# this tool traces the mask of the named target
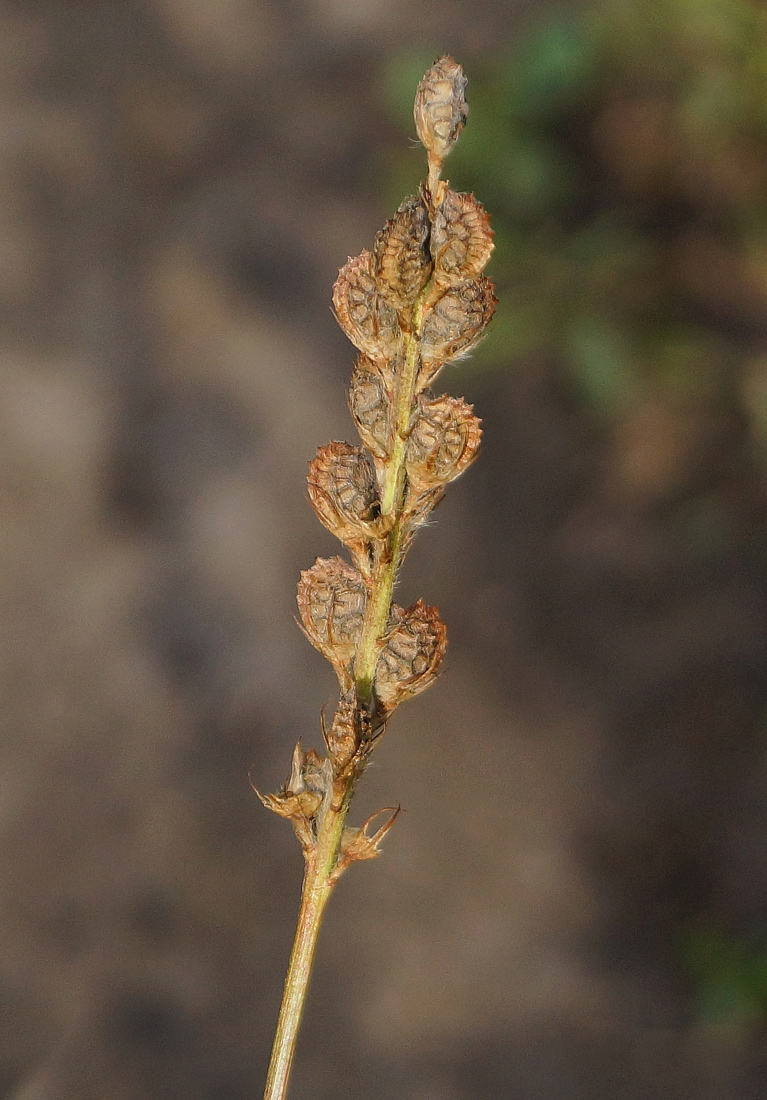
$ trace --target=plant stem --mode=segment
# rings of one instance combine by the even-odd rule
[[[285,1100],[318,937],[327,903],[337,880],[333,875],[353,788],[353,778],[349,778],[337,795],[341,797],[330,799],[320,818],[316,849],[307,856],[297,928],[289,964],[265,1088],[264,1100]]]
[[[368,602],[362,636],[359,642],[354,670],[358,698],[365,706],[370,706],[380,641],[385,632],[401,555],[402,533],[402,517],[405,489],[406,452],[416,383],[420,361],[420,332],[423,316],[423,305],[430,286],[426,286],[420,295],[413,310],[411,329],[404,334],[404,362],[392,410],[394,425],[392,452],[386,463],[386,477],[381,496],[381,515],[394,515],[394,521],[386,546],[386,555],[379,560]]]
[[[306,864],[297,929],[289,964],[263,1100],[285,1100],[317,942],[326,906],[337,877],[333,873],[336,867],[342,835],[356,776],[352,775],[319,814],[316,849],[306,855]],[[414,307],[411,330],[405,334],[404,362],[393,409],[394,427],[392,453],[387,464],[386,480],[382,495],[382,513],[395,516],[387,544],[387,551],[377,563],[355,665],[355,677],[359,699],[365,705],[370,705],[379,645],[385,631],[401,554],[406,448],[419,363],[420,330],[426,290]]]

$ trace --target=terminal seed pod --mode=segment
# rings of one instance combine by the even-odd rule
[[[468,111],[465,95],[467,81],[462,69],[449,55],[444,55],[425,73],[417,88],[414,107],[414,118],[418,137],[426,149],[429,168],[428,189],[434,197],[443,161],[455,144],[466,122]]]

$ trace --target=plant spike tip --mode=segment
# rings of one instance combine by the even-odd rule
[[[443,161],[455,144],[467,120],[468,108],[465,97],[467,81],[461,66],[448,55],[444,55],[425,73],[417,88],[414,109],[414,116],[417,133],[427,152],[429,169],[428,188],[433,201],[437,201],[437,187]]]
[[[339,683],[339,701],[330,727],[320,719],[326,756],[296,745],[290,779],[276,795],[258,795],[269,809],[290,820],[301,843],[306,863],[301,909],[266,1086],[265,1100],[284,1100],[315,947],[324,908],[338,878],[352,862],[372,859],[399,812],[398,808],[374,834],[345,824],[354,789],[395,708],[434,683],[447,647],[447,630],[436,609],[419,600],[405,610],[392,602],[398,572],[412,539],[442,498],[449,483],[465,471],[479,453],[480,422],[464,399],[427,392],[445,365],[467,354],[481,340],[495,309],[494,285],[483,273],[493,247],[489,216],[473,195],[454,192],[440,177],[442,165],[466,122],[465,77],[460,66],[447,55],[440,58],[418,84],[414,110],[415,123],[428,157],[428,177],[378,233],[372,249],[346,261],[333,287],[333,306],[339,325],[359,352],[347,400],[362,445],[336,441],[320,448],[309,466],[308,495],[319,520],[347,547],[353,565],[338,557],[321,559],[301,574],[297,597],[302,629],[311,643],[332,664]]]

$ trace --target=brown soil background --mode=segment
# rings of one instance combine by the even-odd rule
[[[2,521],[0,525],[2,735],[0,779],[0,1096],[21,1100],[238,1100],[260,1094],[297,905],[302,860],[289,827],[263,810],[248,786],[279,787],[297,736],[317,741],[320,706],[333,702],[332,674],[293,623],[297,572],[336,548],[307,505],[302,478],[318,444],[352,436],[343,393],[353,357],[327,306],[337,266],[369,244],[386,215],[371,167],[379,144],[408,141],[382,115],[379,79],[388,58],[416,36],[470,66],[516,25],[518,6],[373,0],[29,0],[0,7],[0,232]],[[613,474],[614,445],[593,430],[552,365],[535,360],[472,376],[470,363],[445,384],[475,403],[487,430],[482,459],[453,490],[410,558],[400,596],[439,604],[452,635],[447,671],[438,686],[398,714],[359,795],[358,818],[397,800],[406,808],[379,862],[355,868],[340,885],[323,935],[291,1099],[562,1100],[744,1100],[765,1095],[767,1051],[761,1027],[715,1028],[697,1022],[677,949],[676,932],[703,912],[749,932],[761,922],[766,891],[764,713],[767,585],[755,563],[739,552],[697,569]],[[710,448],[737,447],[740,425],[723,415]]]

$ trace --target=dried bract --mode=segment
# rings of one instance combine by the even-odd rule
[[[312,569],[302,572],[298,587],[297,601],[305,633],[314,646],[332,663],[344,690],[351,689],[349,665],[355,654],[362,629],[368,593],[366,582],[359,572],[339,558],[317,559]]]
[[[384,372],[376,365],[375,361],[365,356],[360,356],[357,361],[348,394],[350,410],[360,436],[367,447],[377,458],[385,459],[391,450],[391,408],[392,394],[386,382]]]
[[[348,768],[364,763],[366,752],[373,744],[375,737],[369,716],[359,707],[356,693],[353,689],[340,698],[330,729],[323,729],[325,743],[337,774]]]
[[[333,289],[333,305],[338,322],[348,337],[359,350],[375,359],[387,359],[395,356],[401,337],[395,311],[380,295],[376,285],[370,252],[364,250],[359,256],[352,258],[341,268]]]
[[[377,287],[381,295],[399,311],[406,311],[408,316],[417,297],[429,279],[432,269],[432,261],[428,245],[430,230],[429,214],[421,197],[411,196],[402,203],[393,219],[387,222],[376,238],[373,255],[373,266]]]
[[[421,398],[419,414],[409,436],[407,452],[407,469],[410,486],[419,489],[444,485],[453,480],[466,470],[478,453],[481,437],[480,420],[473,414],[472,409],[463,399],[444,395],[431,401]]]
[[[421,352],[423,367],[418,379],[418,390],[422,391],[429,386],[446,362],[465,355],[479,343],[494,313],[496,302],[491,281],[486,276],[481,276],[463,285],[450,289],[441,297],[425,320],[422,331]]]
[[[355,447],[343,442],[332,442],[318,450],[317,456],[310,464],[308,478],[309,497],[316,513],[325,526],[342,542],[360,552],[364,543],[375,537],[377,532],[376,521],[380,513],[380,503],[374,464],[363,447]]]
[[[481,274],[489,261],[493,248],[493,234],[488,216],[484,208],[472,194],[459,193],[444,187],[440,203],[434,214],[430,240],[430,249],[434,259],[436,283],[446,286],[459,286]]]
[[[380,705],[388,714],[401,702],[424,691],[434,680],[447,647],[447,629],[440,619],[437,608],[429,607],[420,599],[406,610],[393,606],[392,621],[377,663],[375,682],[375,690]]]
[[[428,153],[441,161],[450,152],[466,122],[468,111],[465,95],[467,81],[462,69],[449,55],[444,55],[425,73],[418,86],[415,97],[414,118],[418,136]]]

